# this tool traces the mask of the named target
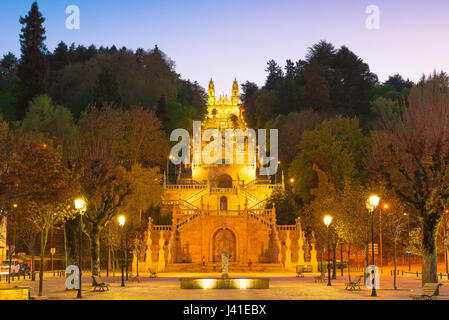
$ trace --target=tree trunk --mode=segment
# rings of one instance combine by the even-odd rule
[[[47,230],[43,229],[45,230],[41,230],[41,242],[40,259],[40,263],[39,282],[39,291],[38,295],[42,297],[43,287],[44,265],[44,256],[47,238]]]
[[[396,241],[395,239],[394,244],[394,290],[397,290],[396,276],[397,260],[396,242]]]
[[[344,275],[343,270],[343,245],[341,242],[340,246],[340,250],[341,264],[341,276],[343,276]]]
[[[98,227],[94,225],[91,232],[90,236],[91,248],[91,267],[92,275],[99,276],[100,274],[100,239],[99,241],[100,232],[98,229]]]
[[[77,264],[76,259],[76,245],[75,247],[76,239],[76,233],[75,231],[77,226],[76,219],[71,219],[73,220],[69,220],[64,223],[64,235],[65,253],[65,257],[66,267],[70,265],[75,265]]]
[[[439,220],[432,215],[423,217],[422,226],[422,245],[423,249],[422,256],[422,286],[426,283],[438,283],[437,266],[436,239],[437,228],[439,224]]]
[[[335,244],[333,247],[333,262],[332,279],[335,280],[336,278],[336,249],[337,245]]]
[[[321,253],[321,273],[323,274],[324,273],[323,270],[323,260],[324,250],[322,250]]]
[[[351,281],[350,268],[350,243],[348,243],[348,265],[347,263],[348,267],[348,277],[349,281]]]
[[[31,258],[31,277],[32,281],[35,281],[35,263],[34,259],[35,255],[35,245],[33,244],[34,245],[30,248]]]

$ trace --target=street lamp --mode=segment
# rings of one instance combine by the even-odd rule
[[[327,228],[328,238],[327,244],[328,258],[327,269],[328,267],[328,286],[331,286],[330,266],[330,236],[329,227],[332,221],[332,217],[328,215],[324,217],[324,224],[325,224]]]
[[[80,215],[79,232],[79,263],[78,261],[79,267],[79,287],[78,291],[77,298],[82,298],[81,292],[82,282],[82,230],[82,217],[86,209],[86,205],[85,201],[81,198],[77,198],[74,202],[75,202],[75,207],[78,211]]]
[[[125,218],[122,214],[118,219],[120,227],[121,227],[121,249],[122,253],[121,262],[121,286],[123,287],[125,286],[124,279],[124,252],[123,235],[123,231],[125,222]]]
[[[373,267],[375,265],[374,248],[374,216],[375,210],[379,203],[380,198],[377,195],[373,194],[368,198],[367,207],[372,216],[371,230],[372,232],[371,236],[372,244],[371,242],[372,250],[372,263]],[[375,287],[375,273],[373,269],[372,286],[372,291],[371,296],[377,296],[376,290]]]

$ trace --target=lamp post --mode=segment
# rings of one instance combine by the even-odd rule
[[[327,243],[328,259],[327,267],[328,271],[328,286],[331,286],[331,282],[330,267],[330,262],[329,264],[330,258],[330,236],[329,227],[332,221],[332,217],[328,215],[323,218],[325,226],[326,224],[327,229],[328,239]]]
[[[380,198],[376,195],[371,195],[369,198],[367,203],[367,207],[370,212],[372,216],[371,223],[371,235],[372,259],[372,263],[373,267],[375,265],[374,248],[374,216],[375,210],[379,203]],[[376,290],[375,287],[375,273],[373,269],[372,286],[372,291],[371,296],[377,296]]]
[[[82,217],[86,209],[85,207],[86,203],[85,202],[82,198],[79,198],[75,200],[75,208],[78,210],[80,219],[79,228],[79,263],[78,261],[79,269],[79,287],[77,295],[77,298],[82,298],[81,292],[82,284],[82,232]]]
[[[121,228],[121,252],[122,250],[121,259],[121,286],[123,287],[125,286],[124,279],[124,251],[123,236],[123,232],[125,221],[125,217],[123,216],[119,216],[118,220]]]

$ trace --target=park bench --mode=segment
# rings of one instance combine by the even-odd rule
[[[411,295],[411,297],[415,300],[434,300],[437,298],[435,297],[439,295],[439,287],[443,284],[439,283],[425,283],[422,289],[422,293],[418,295]]]
[[[135,276],[131,271],[129,274],[129,281],[135,282],[139,282],[139,278],[136,274]]]
[[[359,276],[357,276],[353,281],[349,280],[348,282],[345,282],[345,290],[357,290],[358,287],[358,290],[361,290],[360,285],[361,280],[363,276],[361,275]]]
[[[94,276],[94,275],[92,276],[93,282],[94,291],[98,291],[97,290],[101,291],[105,291],[106,288],[109,292],[109,285],[103,282],[99,276]]]
[[[304,277],[304,273],[308,272],[312,272],[313,270],[313,269],[312,265],[297,265],[296,268],[296,277]]]
[[[157,277],[157,273],[152,271],[149,267],[148,272],[149,270],[149,277],[152,278],[156,278]]]
[[[318,276],[314,277],[314,282],[325,282],[325,273],[323,272],[319,275],[321,276]]]

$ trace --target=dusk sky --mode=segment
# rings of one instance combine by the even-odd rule
[[[152,49],[156,43],[176,64],[176,70],[184,78],[199,82],[204,88],[212,76],[218,93],[224,92],[230,94],[232,80],[236,77],[240,83],[249,80],[262,86],[266,76],[265,69],[267,60],[274,59],[283,67],[286,59],[298,60],[304,58],[308,47],[322,40],[330,41],[337,47],[346,45],[367,63],[383,82],[390,74],[399,73],[405,78],[417,81],[423,73],[429,74],[435,69],[449,72],[449,38],[449,0],[443,0],[353,0],[275,1],[247,0],[229,1],[117,0],[39,0],[39,7],[46,19],[45,24],[48,49],[52,51],[59,41],[86,45],[107,46]],[[33,0],[1,0],[0,30],[2,30],[0,52],[1,56],[10,51],[20,56],[19,32],[21,27],[18,17],[27,15]],[[68,30],[65,25],[66,9],[71,4],[80,8],[80,30]],[[366,28],[365,21],[369,15],[365,11],[368,5],[377,5],[380,10],[380,29],[370,30]]]

